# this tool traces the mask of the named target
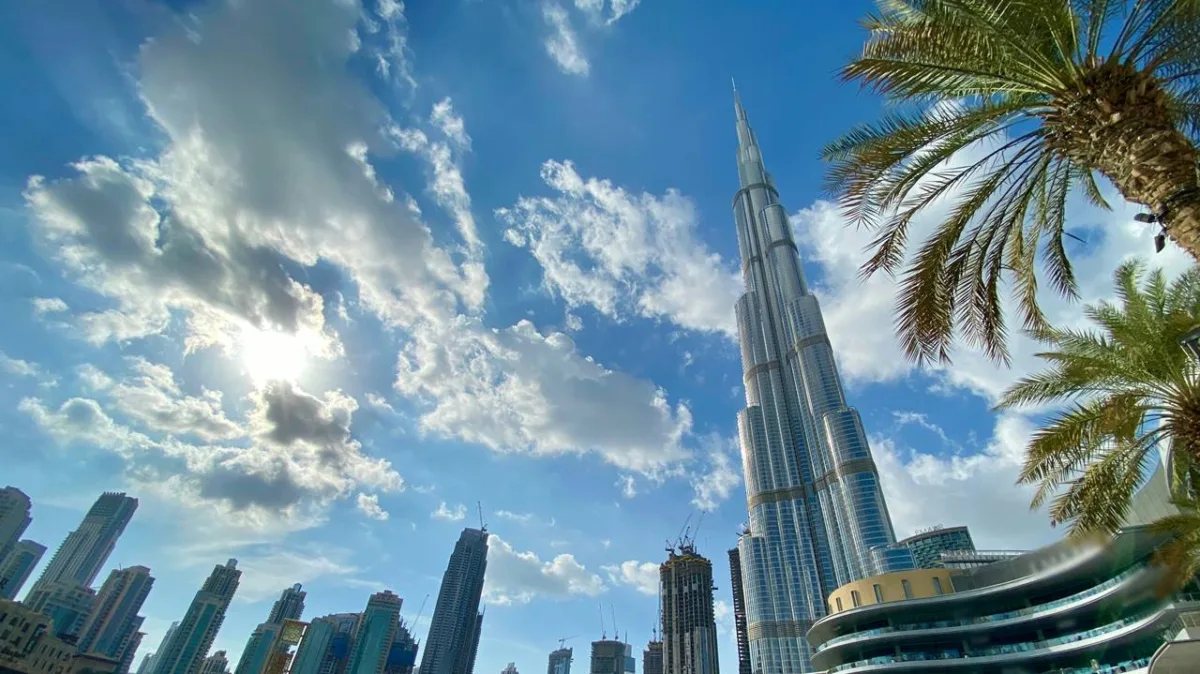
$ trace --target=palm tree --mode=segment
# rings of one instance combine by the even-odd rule
[[[1002,280],[1010,276],[1025,328],[1038,328],[1046,323],[1037,304],[1036,258],[1039,250],[1055,291],[1074,298],[1076,284],[1064,245],[1064,220],[1068,195],[1077,189],[1096,205],[1107,208],[1096,174],[1108,179],[1126,200],[1148,206],[1172,240],[1200,260],[1200,181],[1197,174],[1200,139],[1200,0],[879,0],[879,13],[864,20],[870,35],[862,54],[842,70],[842,77],[880,92],[899,106],[876,123],[856,127],[822,150],[830,165],[827,189],[841,201],[852,222],[877,231],[863,273],[904,271],[898,301],[898,329],[907,356],[915,361],[947,360],[956,335],[981,346],[993,360],[1008,362]],[[947,200],[953,201],[943,222],[906,263],[909,228],[914,217]]]
[[[1032,331],[1032,336],[1049,349],[1038,356],[1049,363],[1048,369],[1018,381],[1003,394],[998,408],[1068,404],[1067,408],[1051,417],[1047,425],[1032,436],[1019,482],[1037,485],[1032,507],[1039,507],[1050,500],[1049,514],[1054,525],[1068,523],[1074,533],[1114,532],[1123,524],[1133,496],[1163,442],[1171,443],[1169,474],[1180,515],[1163,520],[1155,525],[1178,536],[1162,553],[1179,580],[1193,576],[1200,567],[1200,503],[1197,498],[1200,485],[1200,369],[1178,342],[1200,319],[1200,269],[1193,268],[1169,284],[1160,269],[1146,275],[1139,261],[1122,263],[1113,276],[1119,305],[1103,302],[1088,306],[1084,314],[1099,330],[1079,330],[1045,327]]]

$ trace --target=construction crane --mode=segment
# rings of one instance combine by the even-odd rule
[[[559,646],[559,650],[562,650],[565,646],[565,642],[572,639],[576,638],[581,635],[572,635],[572,636],[560,638],[558,640]]]
[[[486,532],[486,527],[483,516],[481,501],[477,501],[477,506],[480,523],[480,530]]]

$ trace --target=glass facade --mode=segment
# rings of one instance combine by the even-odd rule
[[[976,548],[966,526],[939,528],[922,532],[900,541],[897,545],[909,549],[912,553],[914,563],[917,568],[941,568],[943,564],[940,553],[952,551],[967,553],[975,552]]]
[[[195,596],[184,617],[160,648],[154,674],[197,674],[223,622],[226,611],[240,583],[241,571],[236,568],[237,559],[230,559],[226,564],[216,566]]]
[[[807,637],[815,648],[814,665],[829,673],[875,672],[892,665],[907,671],[917,671],[912,663],[920,663],[919,671],[957,671],[973,673],[1123,671],[1121,667],[1142,666],[1163,642],[1164,629],[1182,612],[1200,604],[1200,595],[1180,594],[1165,598],[1156,591],[1163,571],[1153,563],[1155,550],[1167,539],[1145,529],[1127,530],[1099,551],[1093,546],[1076,547],[1069,540],[1019,558],[953,575],[954,585],[970,589],[932,597],[897,600],[838,613],[818,621]]]
[[[811,650],[804,636],[814,621],[825,615],[825,597],[839,585],[881,572],[912,567],[908,551],[872,554],[872,550],[891,550],[896,542],[859,412],[847,405],[817,298],[809,292],[788,218],[741,104],[735,93],[739,183],[733,206],[745,291],[735,305],[742,356],[746,406],[737,416],[749,511],[749,531],[739,542],[751,669],[757,674],[797,674],[810,671]]]
[[[421,674],[471,674],[482,627],[483,616],[479,611],[486,567],[488,533],[486,529],[466,528],[461,534],[443,577],[423,653],[420,668]]]

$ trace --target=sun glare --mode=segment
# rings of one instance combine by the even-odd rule
[[[246,371],[254,382],[259,385],[275,380],[283,380],[292,381],[299,377],[303,370],[307,359],[307,351],[300,337],[296,335],[272,330],[260,330],[251,328],[246,330],[242,335],[240,344],[241,358]]]

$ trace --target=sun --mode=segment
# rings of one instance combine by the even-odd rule
[[[248,328],[242,333],[239,346],[241,359],[246,372],[259,387],[273,380],[294,381],[303,373],[307,360],[307,349],[299,336],[281,331]]]

